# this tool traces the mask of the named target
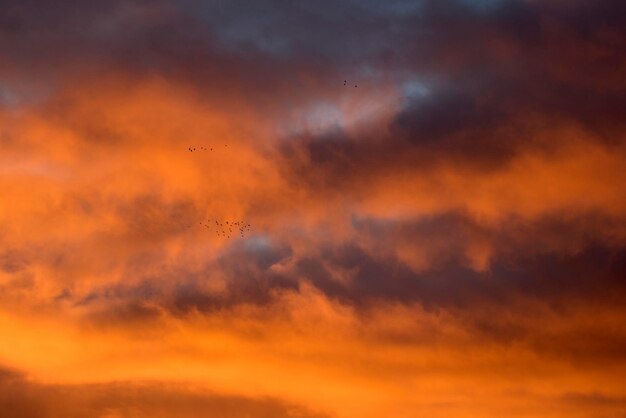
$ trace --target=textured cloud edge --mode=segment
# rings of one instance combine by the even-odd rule
[[[626,329],[626,193],[625,59],[624,4],[618,1],[432,1],[277,3],[169,1],[64,2],[54,6],[35,0],[0,2],[0,319],[0,417],[270,416],[275,417],[465,417],[469,416],[554,417],[626,416]]]

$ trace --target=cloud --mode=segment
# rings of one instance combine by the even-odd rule
[[[626,236],[624,89],[624,4],[618,1],[479,1],[303,2],[91,1],[58,3],[26,0],[18,4],[0,1],[0,197],[0,325],[2,362],[25,374],[0,369],[0,401],[20,416],[156,416],[160,413],[292,416],[320,413],[338,417],[411,416],[609,416],[623,414],[625,389],[617,377],[623,369]]]
[[[195,417],[202,415],[238,417],[256,416],[261,417],[318,417],[323,415],[313,414],[299,407],[271,399],[249,399],[240,397],[206,393],[182,385],[149,383],[114,383],[95,385],[45,385],[27,380],[23,375],[4,369],[0,374],[0,385],[1,390],[0,401],[1,411],[0,416],[17,418],[60,417],[101,417],[105,418],[150,416],[157,417]]]

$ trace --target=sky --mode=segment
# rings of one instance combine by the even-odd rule
[[[0,0],[0,418],[416,418],[527,417],[626,418],[626,113],[626,2],[619,0],[212,0],[61,0]]]

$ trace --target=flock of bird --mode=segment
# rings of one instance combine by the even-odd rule
[[[222,222],[214,219],[212,223],[210,219],[204,223],[199,221],[199,225],[215,232],[216,236],[229,238],[237,233],[244,239],[245,234],[251,230],[251,225],[242,221],[229,222],[229,221]],[[197,147],[190,146],[187,148],[189,152],[208,151],[214,151],[213,147],[208,148],[203,146]],[[348,87],[348,81],[344,79],[343,85]],[[355,83],[354,88],[359,87]],[[229,147],[226,143],[224,147]],[[188,228],[192,228],[191,224]]]
[[[229,238],[238,233],[243,239],[247,232],[251,231],[251,225],[242,221],[236,221],[232,222],[226,221],[222,222],[214,219],[212,223],[209,218],[205,223],[199,221],[199,226],[204,227],[215,232],[216,236]],[[213,147],[200,146],[199,148],[190,145],[187,149],[189,152],[210,151],[214,151]],[[348,81],[344,79],[343,85],[348,87]],[[354,83],[354,88],[358,88],[358,85]],[[228,148],[227,143],[223,147]],[[193,225],[189,225],[188,228],[192,228]]]
[[[216,236],[229,238],[233,235],[237,233],[243,238],[245,237],[245,233],[251,231],[251,224],[247,224],[243,221],[229,222],[230,221],[221,222],[217,220],[214,220],[214,226],[210,219],[204,223],[199,221],[199,225],[208,229],[214,229]],[[213,147],[205,148],[207,147],[202,146],[198,148],[191,146],[187,148],[189,152],[206,151],[214,151]],[[343,85],[348,87],[348,81],[344,79]],[[355,83],[354,88],[359,87]],[[229,147],[226,143],[224,146]],[[187,227],[191,229],[191,226]]]
[[[217,220],[214,220],[214,226],[211,220],[206,220],[207,223],[199,222],[199,225],[208,229],[214,229],[216,236],[229,238],[233,235],[238,233],[243,238],[245,237],[245,233],[251,231],[251,225],[247,224],[243,221],[229,222],[230,221],[221,222]],[[190,146],[187,148],[189,152],[208,151],[214,151],[213,147],[208,148],[203,146],[197,147]],[[344,80],[343,85],[347,86],[348,84],[347,80]],[[224,147],[229,147],[226,143]],[[358,87],[355,83],[354,88]],[[191,224],[188,228],[192,228]]]
[[[199,222],[198,226],[203,227],[214,232],[217,237],[222,237],[229,238],[237,233],[241,238],[245,237],[246,233],[250,232],[252,228],[251,224],[247,223],[243,220],[233,221],[223,221],[207,219],[208,220]],[[191,224],[188,228],[192,228]]]
[[[199,226],[204,227],[215,232],[216,236],[229,238],[238,233],[244,239],[245,234],[251,230],[251,225],[242,221],[231,222],[227,221],[222,222],[214,219],[212,223],[209,218],[205,223],[199,221]],[[214,151],[213,147],[208,148],[203,146],[197,147],[190,146],[187,148],[189,152],[208,151]],[[348,83],[347,80],[344,80],[343,85],[347,87]],[[359,87],[355,83],[354,88]],[[229,147],[226,143],[224,147]],[[191,224],[188,228],[192,228]]]
[[[191,146],[187,148],[189,152],[204,151],[213,151],[214,149],[213,147],[207,148],[203,146],[199,147],[201,148],[191,147]],[[223,146],[228,147],[227,143]]]
[[[219,237],[229,238],[234,235],[237,234],[244,238],[247,232],[251,231],[252,225],[241,220],[239,221],[223,221],[207,219],[206,221],[200,222],[198,226],[211,230]],[[214,151],[213,147],[208,148],[203,146],[198,147],[190,146],[187,148],[189,152],[210,151]],[[194,226],[189,224],[188,229]],[[227,148],[229,144],[225,144],[224,147]]]

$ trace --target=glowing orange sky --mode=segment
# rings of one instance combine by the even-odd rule
[[[257,8],[244,0],[218,6],[180,1],[61,4],[58,9],[37,0],[0,3],[0,110],[0,417],[338,417],[626,417],[626,192],[626,156],[624,35],[616,1],[534,2],[512,1],[391,2],[383,7],[366,0],[351,12],[331,2],[318,10],[298,4]],[[226,221],[251,225],[243,233],[220,234]]]

